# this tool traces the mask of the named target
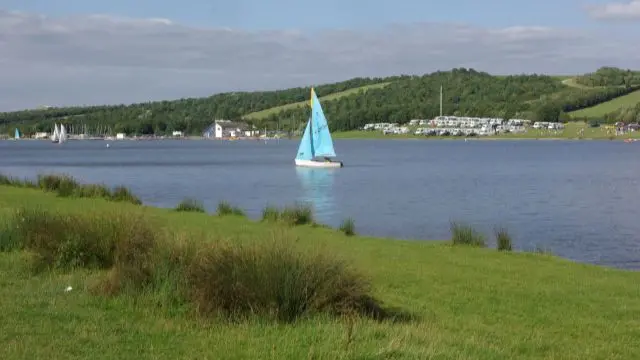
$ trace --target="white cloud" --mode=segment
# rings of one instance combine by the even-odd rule
[[[592,18],[603,20],[640,20],[640,0],[631,0],[633,1],[621,2],[615,2],[597,5],[592,5],[587,7],[587,11]]]
[[[35,14],[0,11],[0,111],[45,105],[123,103],[194,96],[206,96],[220,91],[271,89],[348,79],[357,76],[381,76],[399,74],[419,74],[456,67],[470,67],[494,73],[547,72],[570,74],[594,70],[601,65],[632,67],[640,62],[640,51],[631,40],[618,37],[608,39],[606,34],[591,34],[584,31],[541,27],[517,27],[491,29],[458,24],[428,23],[390,26],[373,31],[335,30],[308,34],[294,30],[252,32],[223,28],[197,28],[178,24],[166,19],[135,19],[98,15],[53,18]]]

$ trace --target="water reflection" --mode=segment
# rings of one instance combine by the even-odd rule
[[[336,169],[327,169],[323,168],[319,169],[299,167],[296,167],[296,173],[302,185],[302,193],[299,197],[299,201],[309,203],[313,205],[317,218],[322,222],[330,222],[336,210],[336,206],[333,194],[333,183]]]

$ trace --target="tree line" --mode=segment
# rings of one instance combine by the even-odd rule
[[[613,123],[621,121],[627,124],[632,123],[640,123],[640,102],[634,106],[623,107],[605,115],[604,121],[608,123]]]
[[[382,82],[391,82],[383,88],[371,88],[365,91],[322,103],[332,131],[357,129],[367,123],[382,122],[405,123],[412,119],[430,119],[440,114],[440,87],[443,87],[443,115],[519,118],[540,121],[569,121],[568,112],[595,105],[640,88],[640,84],[581,89],[564,85],[555,78],[544,75],[525,75],[495,76],[472,69],[458,68],[447,71],[440,71],[421,76],[399,76],[384,78],[357,78],[338,83],[315,86],[316,91],[320,97],[341,91]],[[166,134],[180,130],[188,134],[200,134],[216,119],[240,120],[243,115],[287,104],[308,100],[310,87],[299,87],[277,91],[233,92],[219,94],[204,98],[193,98],[126,105],[57,108],[0,113],[0,132],[12,132],[16,126],[25,134],[40,131],[51,131],[54,122],[63,123],[68,127],[79,128],[88,127],[90,133],[103,132],[147,135],[154,134]],[[308,106],[281,111],[262,119],[246,121],[261,128],[298,130],[305,123],[309,115]],[[614,113],[604,119],[613,122],[626,115]],[[615,83],[618,75],[613,76],[606,82]],[[608,75],[626,71],[608,71]],[[604,72],[601,68],[595,74]]]
[[[630,87],[634,85],[640,85],[640,71],[634,71],[627,69],[623,69],[612,67],[601,67],[595,72],[576,77],[575,81],[578,84],[591,87],[602,87],[615,86]]]

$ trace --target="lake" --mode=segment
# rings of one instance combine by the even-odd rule
[[[108,149],[104,140],[92,141],[70,141],[61,145],[45,141],[0,141],[0,172],[18,177],[34,177],[39,173],[66,173],[83,182],[129,186],[146,204],[163,207],[173,207],[185,197],[197,198],[213,213],[219,201],[225,200],[244,209],[250,217],[258,218],[266,204],[282,206],[305,200],[312,203],[319,221],[337,227],[345,217],[353,217],[359,234],[410,239],[448,239],[450,220],[467,222],[490,235],[494,226],[505,226],[514,237],[514,246],[518,249],[544,248],[572,260],[630,269],[640,269],[640,223],[635,202],[640,196],[640,144],[606,141],[543,141],[529,140],[505,141],[335,140],[336,151],[346,167],[339,169],[315,169],[297,168],[292,164],[299,142],[287,140],[221,142],[203,140],[111,141]]]

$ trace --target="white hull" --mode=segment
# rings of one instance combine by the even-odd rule
[[[304,167],[323,168],[338,168],[343,167],[343,163],[340,161],[334,161],[328,162],[324,161],[308,160],[295,159],[295,165],[298,166]]]

